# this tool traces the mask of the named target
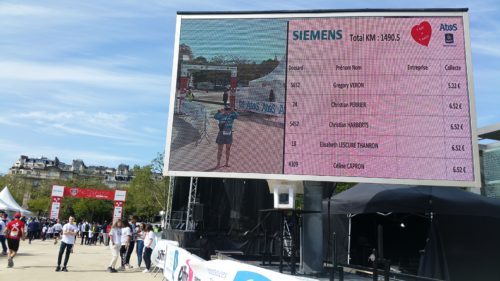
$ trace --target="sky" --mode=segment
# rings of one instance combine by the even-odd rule
[[[287,1],[199,0],[168,1],[152,0],[144,1],[114,0],[100,1],[32,0],[16,1],[2,0],[0,4],[0,173],[5,173],[20,156],[57,158],[69,164],[75,159],[82,159],[88,165],[103,165],[115,167],[121,163],[132,165],[146,165],[164,149],[168,114],[176,16],[176,11],[220,11],[373,8],[470,8],[470,18],[473,71],[478,127],[500,122],[500,99],[498,93],[500,74],[500,1],[426,1],[335,1],[329,0]]]

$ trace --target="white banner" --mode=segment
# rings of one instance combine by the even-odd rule
[[[298,281],[301,279],[291,276],[247,264],[230,260],[213,260],[204,262],[196,261],[190,262],[190,269],[193,270],[194,274],[198,280],[223,281],[246,281],[250,280],[255,281]]]
[[[64,195],[64,186],[53,185],[52,192],[51,196],[54,197],[63,197]]]
[[[117,220],[122,218],[123,208],[123,202],[121,201],[116,201],[114,202],[113,219],[113,223],[117,221]]]
[[[167,240],[163,239],[159,239],[155,236],[155,246],[154,246],[151,258],[152,264],[157,267],[164,269],[165,264],[165,260],[168,246],[178,246],[178,242],[176,241]]]
[[[127,191],[121,190],[116,190],[115,192],[114,201],[121,201],[125,202],[126,200],[126,195]]]
[[[50,219],[57,219],[59,218],[60,206],[61,203],[60,202],[56,202],[53,200],[51,208],[50,217]]]
[[[177,246],[170,245],[167,247],[167,251],[163,273],[164,277],[169,281],[185,281],[206,280],[196,277],[191,266],[192,263],[201,263],[206,261]]]

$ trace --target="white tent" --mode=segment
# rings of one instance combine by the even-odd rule
[[[33,214],[29,211],[21,207],[15,200],[11,194],[8,188],[9,187],[4,187],[4,188],[0,193],[0,209],[11,211],[18,211],[22,213],[24,215],[30,215]],[[1,205],[6,205],[5,208]]]
[[[7,211],[13,211],[13,212],[17,210],[11,207],[2,200],[0,198],[0,210]]]
[[[252,100],[265,101],[269,100],[270,89],[274,91],[276,102],[285,102],[285,91],[286,61],[284,56],[283,58],[275,69],[268,74],[255,80],[249,81],[249,88],[248,86],[249,97],[244,97]]]

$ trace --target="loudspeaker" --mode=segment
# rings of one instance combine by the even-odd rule
[[[197,222],[205,220],[204,219],[204,204],[196,203],[194,206],[193,211],[193,215],[194,221],[198,221]]]

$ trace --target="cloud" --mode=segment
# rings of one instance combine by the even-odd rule
[[[484,55],[491,56],[500,57],[500,44],[497,45],[486,42],[474,42],[470,45],[472,45],[472,49],[473,53],[480,53]]]
[[[4,3],[0,3],[0,16],[4,17],[9,16],[13,16],[17,17],[22,16],[50,16],[54,15],[53,10],[39,6],[22,4]]]
[[[11,120],[8,118],[0,116],[0,123],[1,125],[12,126],[21,126],[21,124],[17,122],[15,122]]]
[[[2,61],[0,64],[0,81],[4,79],[10,81],[14,80],[27,81],[47,81],[68,82],[90,84],[94,86],[117,88],[143,87],[148,88],[162,89],[166,86],[168,78],[164,75],[160,75],[114,70],[109,70],[69,64],[70,65],[57,64],[52,62],[48,63],[41,63],[22,61]]]
[[[47,136],[56,136],[60,138],[66,138],[78,136],[84,136],[89,138],[86,142],[101,142],[102,144],[126,146],[136,146],[143,147],[152,146],[163,141],[163,133],[159,130],[152,128],[140,131],[134,128],[140,127],[141,120],[136,113],[115,113],[78,111],[74,112],[64,111],[59,112],[39,111],[13,114],[8,117],[4,117],[0,119],[0,123],[4,123],[13,126],[19,126],[20,123],[24,127]],[[134,119],[139,121],[134,123]]]

